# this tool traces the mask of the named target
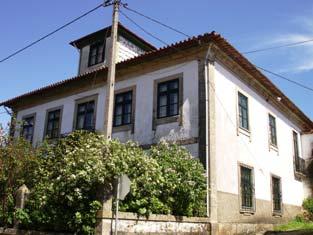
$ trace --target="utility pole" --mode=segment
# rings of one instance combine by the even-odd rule
[[[116,62],[116,49],[117,45],[118,23],[118,16],[119,10],[120,0],[114,0],[113,5],[113,16],[112,21],[111,32],[110,51],[108,59],[109,61],[108,66],[107,85],[106,94],[105,111],[104,134],[106,138],[110,140],[112,137],[112,131],[113,115],[114,93],[115,80]]]
[[[114,98],[115,75],[116,57],[118,26],[118,17],[120,2],[120,0],[104,0],[104,6],[113,4],[113,13],[111,31],[111,37],[109,49],[108,64],[108,70],[106,82],[107,89],[106,90],[106,95],[104,123],[104,128],[103,133],[106,139],[110,140],[112,137],[113,110]],[[104,216],[108,216],[112,211],[112,200],[113,192],[107,185],[102,188],[103,192],[102,207],[101,211],[99,211],[101,216],[100,221],[96,228],[96,235],[107,235],[112,234],[112,227],[110,223],[104,221]],[[105,43],[107,38],[105,38],[104,41]]]

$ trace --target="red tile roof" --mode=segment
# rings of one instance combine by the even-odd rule
[[[160,56],[166,56],[175,53],[179,50],[182,50],[203,45],[210,42],[214,43],[226,54],[240,65],[240,66],[257,80],[271,92],[273,96],[280,97],[282,98],[280,103],[284,105],[291,111],[297,115],[301,120],[307,124],[306,126],[307,130],[313,129],[313,124],[311,120],[284,94],[264,75],[225,39],[213,31],[213,32],[194,37],[154,50],[150,51],[138,56],[121,62],[117,64],[117,70],[145,62]],[[50,85],[45,87],[41,88],[35,90],[0,103],[0,106],[3,105],[10,107],[14,107],[19,102],[29,97],[37,95],[43,95],[47,91],[71,84],[83,79],[88,79],[91,74],[102,71],[106,71],[107,67],[101,67],[94,70]]]

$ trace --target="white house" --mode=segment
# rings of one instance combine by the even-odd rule
[[[233,229],[232,224],[271,224],[283,222],[293,217],[300,212],[302,200],[311,193],[304,179],[305,160],[312,158],[313,135],[309,133],[313,128],[313,122],[267,78],[260,72],[242,55],[222,37],[214,32],[187,39],[164,48],[156,48],[120,24],[119,28],[117,72],[116,77],[114,113],[113,137],[122,141],[133,140],[146,148],[163,139],[176,142],[184,146],[203,163],[207,170],[208,184],[208,219],[220,234],[225,230]],[[15,136],[21,135],[36,145],[46,137],[57,138],[76,129],[83,129],[101,131],[104,127],[104,114],[107,70],[106,63],[108,44],[110,29],[109,27],[70,43],[79,50],[79,67],[77,76],[30,92],[1,103],[13,110],[17,120],[25,120],[21,130],[15,129]]]

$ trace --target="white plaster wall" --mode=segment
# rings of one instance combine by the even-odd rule
[[[155,143],[162,139],[172,140],[183,139],[198,137],[198,65],[197,61],[190,62],[170,67],[137,77],[133,77],[116,83],[115,89],[117,90],[136,85],[136,97],[135,130],[133,135],[130,131],[117,132],[113,134],[113,138],[117,138],[124,142],[128,140],[138,141],[141,144],[148,144]],[[157,126],[156,131],[152,130],[153,106],[153,92],[154,80],[181,73],[183,73],[183,124],[181,127],[178,122],[161,125]],[[33,141],[35,145],[43,139],[46,111],[48,109],[64,105],[61,129],[61,134],[71,132],[73,128],[74,111],[75,105],[75,100],[95,94],[99,94],[98,98],[96,120],[96,130],[103,130],[105,98],[105,87],[93,89],[86,92],[81,93],[23,110],[17,113],[17,120],[21,120],[23,116],[34,113],[36,113],[36,118],[34,136]],[[192,144],[186,146],[194,156],[198,156],[198,144]]]
[[[198,65],[197,60],[189,63],[181,64],[137,77],[122,81],[116,84],[116,89],[122,89],[127,87],[136,85],[136,112],[135,131],[133,136],[130,131],[126,132],[115,133],[112,137],[117,137],[122,140],[132,139],[133,140],[143,144],[148,144],[157,142],[161,139],[172,140],[188,138],[194,137],[198,137]],[[183,124],[181,127],[178,122],[161,125],[157,126],[155,131],[152,130],[153,110],[153,94],[154,80],[173,75],[183,73]]]
[[[293,144],[292,131],[295,130],[299,132],[299,129],[278,111],[273,107],[267,103],[265,99],[261,97],[220,64],[216,63],[215,81],[216,85],[216,144],[217,189],[220,191],[237,194],[239,190],[238,167],[238,162],[254,167],[255,181],[255,193],[257,199],[271,200],[271,189],[270,185],[271,179],[271,173],[281,177],[283,202],[294,205],[301,205],[303,198],[303,184],[295,179],[293,165]],[[237,95],[238,89],[248,96],[249,101],[249,116],[251,135],[251,139],[243,134],[237,135]],[[269,149],[268,136],[268,114],[269,112],[276,117],[278,148],[278,152]]]
[[[30,114],[36,113],[36,117],[35,124],[33,141],[34,145],[35,145],[42,141],[43,139],[45,125],[46,111],[49,109],[61,106],[63,105],[63,110],[61,128],[61,134],[65,134],[73,131],[74,112],[76,100],[82,98],[98,94],[98,98],[96,118],[96,129],[99,130],[103,129],[104,111],[104,105],[100,105],[105,102],[105,88],[100,88],[96,89],[92,89],[86,92],[85,92],[70,96],[50,102],[40,105],[35,106],[31,108],[19,111],[17,114],[17,119],[18,121],[22,120],[23,116]],[[18,131],[16,131],[15,135],[18,136]]]

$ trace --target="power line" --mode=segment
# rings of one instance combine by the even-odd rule
[[[303,84],[290,79],[281,75],[276,73],[269,70],[256,65],[253,65],[257,68],[264,71],[277,77],[285,80],[298,86],[310,91],[313,91],[313,88],[307,86]]]
[[[292,80],[281,75],[263,68],[256,65],[253,65],[257,68],[271,74],[275,76],[291,83],[298,86],[308,90],[313,91],[313,88],[311,88],[305,85],[298,82]],[[160,42],[168,46],[170,45],[164,41],[148,31],[141,26],[128,16],[120,10],[120,13],[130,21],[147,34],[154,38]],[[175,50],[182,51],[178,49],[179,48],[174,47]]]
[[[313,39],[309,39],[309,40],[300,41],[292,43],[280,45],[266,48],[258,49],[250,51],[242,52],[242,54],[250,54],[260,52],[271,50],[277,49],[285,47],[290,47],[300,45],[307,43],[313,42]]]
[[[136,13],[136,14],[141,16],[154,22],[165,27],[178,33],[182,35],[187,37],[191,37],[191,36],[173,27],[161,22],[162,21],[157,20],[153,18],[143,14],[144,13],[141,13],[136,10],[129,8],[127,4],[122,4],[123,7],[129,11]]]
[[[158,41],[167,46],[169,46],[169,44],[156,36],[145,29],[137,23],[123,12],[120,10],[119,12],[126,18],[139,28],[144,32]]]
[[[190,38],[191,36],[177,29],[151,17],[144,14],[136,10],[129,8],[127,4],[122,4],[123,7],[129,11],[130,11],[147,19],[154,22],[182,35]],[[313,42],[313,39],[309,39],[307,40],[299,41],[292,43],[285,44],[271,47],[264,48],[248,51],[242,52],[242,54],[249,54],[266,51],[270,50],[279,49],[285,47],[290,47],[300,45],[307,43]]]
[[[112,4],[109,3],[104,5],[102,4],[101,4],[83,14],[79,16],[67,23],[47,34],[40,38],[36,40],[24,47],[16,51],[4,58],[0,60],[0,63],[2,63],[16,55],[22,52],[38,43],[43,40],[51,36],[61,30],[68,26],[84,17],[98,9],[103,6],[106,7]]]

